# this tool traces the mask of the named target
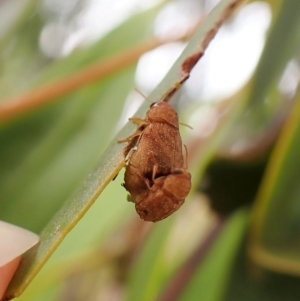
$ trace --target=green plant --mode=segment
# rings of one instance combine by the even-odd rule
[[[206,170],[214,184],[206,193],[220,205],[224,196],[222,182],[226,178],[242,178],[228,198],[236,203],[232,217],[210,219],[205,233],[198,229],[189,235],[181,229],[193,227],[187,206],[170,218],[151,227],[149,235],[147,225],[135,219],[132,205],[125,202],[125,192],[120,185],[122,181],[122,170],[115,181],[111,182],[123,166],[122,146],[116,143],[117,139],[125,137],[134,131],[134,126],[128,123],[113,140],[116,125],[121,115],[124,101],[134,85],[135,63],[142,53],[166,42],[151,38],[151,24],[159,6],[133,16],[90,47],[79,49],[66,58],[51,60],[42,57],[37,48],[38,29],[44,24],[39,13],[32,14],[38,2],[30,0],[0,43],[2,73],[0,84],[3,99],[0,108],[0,218],[41,234],[42,242],[40,246],[26,255],[7,293],[8,298],[19,294],[32,282],[19,300],[48,300],[70,298],[77,300],[94,300],[99,290],[104,295],[114,290],[127,300],[232,300],[294,300],[298,294],[299,248],[297,162],[299,143],[299,90],[292,96],[285,95],[278,90],[279,81],[288,63],[297,58],[299,50],[300,5],[298,0],[274,1],[270,3],[273,18],[264,50],[256,69],[248,83],[233,96],[211,107],[221,115],[214,131],[204,142],[194,139],[190,146],[194,187],[197,186]],[[185,58],[194,53],[205,35],[215,24],[231,1],[223,0],[196,31],[185,50],[164,79],[150,95],[148,99],[158,100],[178,79],[180,65]],[[231,145],[245,138],[250,146],[238,154],[231,152]],[[226,171],[224,178],[216,178],[212,165]],[[136,114],[142,117],[150,105],[145,102]],[[259,169],[250,183],[248,175],[260,163]],[[20,94],[21,104],[15,106],[15,94]],[[255,198],[254,208],[242,206],[250,202]],[[102,190],[101,197],[86,214]],[[10,43],[11,36],[15,38],[14,44]],[[225,192],[229,192],[229,185],[225,186]],[[197,201],[187,201],[193,206]]]

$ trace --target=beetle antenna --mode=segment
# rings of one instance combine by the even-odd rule
[[[193,130],[193,129],[190,125],[183,123],[179,122],[179,124],[184,126],[188,127],[188,128]]]
[[[187,171],[188,167],[188,152],[187,147],[184,143],[185,153],[186,153],[185,160],[185,168]]]
[[[141,91],[136,88],[133,89],[139,94],[147,101],[153,103],[153,101],[152,101],[145,96]]]

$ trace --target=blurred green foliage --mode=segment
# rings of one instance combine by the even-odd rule
[[[38,249],[27,253],[7,293],[19,295],[32,282],[18,300],[107,300],[108,296],[117,295],[116,300],[172,300],[162,294],[179,277],[185,285],[178,285],[176,300],[201,300],[205,301],[232,300],[298,300],[299,292],[299,206],[298,172],[299,136],[299,90],[292,95],[284,95],[277,86],[290,60],[298,64],[299,58],[300,4],[298,0],[277,0],[270,3],[274,14],[260,61],[251,79],[242,92],[234,96],[228,106],[229,113],[219,123],[219,128],[205,144],[198,146],[198,155],[192,167],[194,173],[202,176],[205,167],[219,171],[225,161],[228,167],[223,175],[210,173],[211,189],[204,190],[218,203],[219,213],[226,214],[226,222],[218,237],[210,243],[203,258],[196,262],[192,273],[180,275],[180,266],[193,255],[193,250],[209,241],[211,230],[198,228],[189,234],[194,218],[197,226],[201,225],[198,219],[197,201],[190,200],[183,210],[148,229],[147,225],[136,220],[133,206],[125,201],[125,192],[121,185],[123,175],[121,171],[115,181],[111,181],[122,166],[122,145],[115,143],[118,138],[128,136],[135,127],[128,123],[114,139],[124,102],[134,86],[135,65],[128,66],[92,84],[73,92],[51,104],[9,122],[0,122],[0,219],[16,224],[41,234],[41,243]],[[36,0],[30,0],[0,41],[0,80],[1,100],[32,90],[44,84],[67,77],[85,67],[149,40],[152,34],[152,24],[160,6],[132,16],[99,40],[87,47],[77,49],[68,57],[57,59],[46,58],[38,48],[38,38],[45,21]],[[169,73],[148,98],[157,100],[177,80],[180,65],[184,59],[195,51],[203,35],[213,26],[225,7],[232,0],[222,0],[207,17]],[[238,169],[243,178],[257,162],[266,168],[266,174],[261,170],[254,180],[255,185],[247,185],[247,181],[237,181],[234,172]],[[230,153],[230,147],[243,138],[253,147],[239,157]],[[143,116],[150,104],[143,103],[136,116]],[[254,195],[255,199],[254,207],[241,208],[245,202],[251,203]],[[235,205],[228,210],[222,206],[230,201]],[[291,103],[295,103],[291,114],[287,116]],[[231,105],[235,100],[240,97],[238,105]],[[208,223],[216,223],[211,216]],[[219,192],[225,190],[226,198]],[[102,191],[98,200],[91,206]]]

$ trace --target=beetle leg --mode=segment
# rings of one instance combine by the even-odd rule
[[[188,168],[188,151],[186,145],[184,145],[185,151],[185,164],[184,169],[187,170]]]
[[[154,183],[155,177],[157,173],[158,168],[158,164],[157,163],[153,166],[152,179],[153,184]]]
[[[118,143],[122,143],[129,142],[127,143],[131,142],[132,139],[136,137],[141,136],[139,135],[143,132],[142,131],[138,129],[138,130],[131,135],[124,139],[122,139],[118,140]]]
[[[126,198],[128,202],[134,202],[131,195],[129,194],[128,193]]]
[[[150,184],[149,179],[148,179],[144,177],[138,172],[135,173],[144,181],[144,182],[147,188],[150,190],[151,188]]]
[[[131,135],[124,139],[122,139],[118,140],[118,143],[122,143],[126,142],[130,143],[133,138],[140,136],[143,131],[145,127],[143,126],[148,125],[148,122],[143,119],[134,117],[131,118],[129,118],[129,122],[130,121],[139,125],[139,126],[135,132]]]
[[[150,190],[151,188],[149,180],[147,178],[143,178],[148,189]]]
[[[129,117],[129,121],[130,121],[139,125],[146,125],[149,123],[145,120],[140,118],[135,117],[131,117],[130,119]]]
[[[152,182],[154,183],[155,178],[158,170],[158,164],[152,151],[149,154],[150,160],[151,160],[153,164],[152,177]]]

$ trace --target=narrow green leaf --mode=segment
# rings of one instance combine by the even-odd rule
[[[268,134],[272,134],[272,127],[277,127],[288,105],[282,98],[286,97],[279,88],[280,81],[289,62],[296,56],[300,46],[299,36],[300,34],[300,2],[296,0],[282,0],[271,3],[276,12],[273,18],[262,54],[252,78],[248,83],[249,92],[245,100],[248,104],[247,109],[237,119],[232,127],[223,147],[223,151],[236,155],[234,146],[243,144],[245,150],[252,151],[251,156],[254,157],[262,154],[254,154],[255,150],[267,149],[269,140]],[[267,137],[261,140],[261,144],[256,147],[252,147],[258,139],[263,136]]]
[[[39,2],[38,0],[24,0],[22,4],[16,3],[13,5],[17,5],[21,11],[12,26],[4,35],[0,40],[0,53],[1,51],[0,62],[1,66],[0,71],[0,89],[1,93],[0,100],[13,94],[20,93],[25,90],[28,85],[31,85],[36,73],[46,65],[49,63],[49,59],[42,55],[39,49],[38,41],[40,32],[45,20],[38,11],[37,7]]]
[[[70,196],[76,187],[96,164],[107,145],[122,111],[122,105],[133,85],[134,67],[120,71],[101,82],[93,84],[70,96],[63,102],[41,110],[33,115],[1,127],[0,140],[1,163],[2,168],[0,172],[1,178],[1,218],[38,232],[46,226],[41,235],[41,241],[36,254],[28,253],[24,257],[7,293],[7,296],[20,295],[62,240],[89,208],[103,189],[112,179],[122,167],[124,163],[122,151],[123,145],[118,145],[115,139],[112,143],[112,148],[103,155],[101,163],[98,167],[89,177],[82,188],[60,210],[54,218],[53,215],[58,209],[63,201]],[[154,11],[143,12],[139,18],[135,17],[138,32],[143,33],[127,40],[129,44],[136,43],[149,32],[149,21],[153,19]],[[119,31],[115,29],[109,39],[116,41],[126,26],[125,22]],[[107,221],[107,212],[102,212],[99,216],[103,215]],[[123,47],[127,42],[119,39]],[[127,30],[132,29],[132,21],[127,21],[131,24]],[[126,137],[129,133],[123,133],[121,138]],[[104,40],[108,43],[109,35]],[[146,17],[149,13],[153,18]],[[99,52],[97,59],[102,56]],[[111,219],[114,224],[116,219]],[[98,232],[96,227],[94,233]]]
[[[117,143],[118,139],[126,137],[133,132],[134,126],[128,123],[112,141],[107,149],[101,157],[100,163],[94,172],[90,174],[82,187],[76,192],[75,196],[67,201],[52,219],[44,229],[41,234],[41,243],[38,248],[25,256],[22,261],[17,274],[7,292],[8,297],[18,295],[23,291],[28,284],[35,276],[67,234],[85,213],[105,187],[114,177],[124,165],[123,148],[124,146]],[[199,44],[206,35],[209,30],[214,27],[226,7],[230,4],[232,0],[223,0],[211,13],[209,18],[206,18],[201,27],[191,40],[187,47],[161,83],[153,92],[149,97],[150,99],[159,100],[169,88],[173,86],[180,77],[181,65],[186,58],[199,51]],[[148,109],[148,104],[144,103],[137,113],[137,116],[143,117]],[[155,272],[156,277],[159,274]],[[104,110],[103,114],[107,114]]]
[[[155,299],[163,284],[168,273],[168,266],[166,258],[165,259],[166,254],[164,251],[173,221],[172,217],[155,225],[150,237],[147,241],[138,260],[133,268],[133,272],[129,281],[128,292],[126,300],[131,301],[150,301]]]
[[[232,266],[230,275],[228,275],[227,280],[226,291],[221,299],[223,301],[241,301],[239,300],[248,301],[259,300],[282,301],[282,300],[289,301],[299,300],[298,299],[300,292],[299,281],[299,277],[294,277],[289,275],[285,275],[281,273],[275,273],[257,268],[249,261],[248,252],[248,246],[246,237],[245,237],[239,247],[238,251],[235,255]]]
[[[76,226],[65,238],[62,242],[59,247],[44,265],[42,270],[38,273],[31,283],[18,299],[21,301],[44,300],[45,295],[51,294],[52,300],[58,297],[57,296],[68,282],[70,276],[82,269],[83,273],[87,270],[86,265],[91,266],[91,260],[95,261],[94,266],[95,270],[101,268],[101,262],[106,266],[107,260],[102,251],[107,249],[107,240],[121,227],[127,224],[130,219],[135,215],[132,204],[124,201],[124,189],[120,186],[124,179],[121,173],[114,182],[107,186],[101,195]]]
[[[249,96],[250,104],[254,105],[261,104],[266,106],[266,97],[269,97],[270,102],[270,94],[271,89],[276,89],[280,78],[287,64],[296,54],[300,46],[300,42],[299,38],[300,32],[300,2],[296,0],[286,0],[281,2],[281,7],[278,14],[272,23],[265,47],[262,54],[254,76],[253,84],[251,92]],[[275,99],[272,102],[274,106]]]
[[[277,271],[296,274],[300,274],[299,251],[300,247],[296,240],[299,235],[299,219],[300,209],[298,205],[300,196],[298,186],[299,169],[297,167],[300,141],[299,128],[299,106],[296,104],[284,130],[277,144],[269,165],[266,176],[257,199],[252,221],[252,230],[253,234],[250,248],[253,259],[261,265]],[[261,100],[266,96],[274,102],[274,93],[279,77],[289,60],[296,56],[300,48],[299,36],[300,32],[300,2],[293,0],[282,1],[281,8],[271,30],[258,70],[252,95],[254,102]],[[299,103],[299,91],[295,98],[295,102]]]
[[[300,208],[299,204],[300,196],[299,184],[300,170],[298,165],[300,149],[300,95],[298,91],[295,105],[278,142],[268,167],[266,176],[259,194],[257,198],[252,220],[252,232],[253,232],[250,249],[253,259],[261,265],[277,271],[295,274],[300,274],[300,246],[298,242],[298,238],[300,234]]]
[[[128,294],[127,300],[141,300],[146,301],[155,299],[165,283],[166,279],[170,276],[171,268],[163,263],[164,256],[163,252],[168,235],[170,234],[171,226],[168,224],[166,232],[161,232],[160,225],[155,225],[155,233],[150,241],[145,248],[135,268],[136,269],[132,276]],[[151,99],[161,99],[157,96],[162,91],[166,91],[168,87],[172,86],[179,76],[180,67],[184,59],[197,51],[198,45],[205,35],[216,23],[222,13],[231,1],[224,1],[220,3],[206,18],[201,27],[189,43],[184,51],[165,78],[158,86],[149,97]],[[240,112],[243,102],[234,100],[228,105],[230,113],[222,120],[218,126],[219,129],[208,139],[203,147],[200,151],[199,157],[201,157],[201,161],[197,163],[194,167],[197,173],[202,173],[209,160],[213,155],[229,127],[229,125],[234,119],[233,117]],[[142,116],[148,107],[142,106],[136,116]],[[171,223],[172,217],[163,223]],[[198,178],[194,177],[194,182],[197,182]]]
[[[228,280],[236,254],[243,238],[244,237],[249,215],[247,210],[239,210],[232,216],[225,226],[220,236],[213,245],[210,251],[202,264],[198,268],[179,299],[179,301],[192,301],[196,300],[209,301],[216,301],[221,300],[223,294],[228,281]]]
[[[104,150],[107,146],[123,109],[123,103],[133,86],[134,76],[134,65],[111,76],[105,80],[95,83],[64,98],[62,102],[40,110],[34,114],[4,126],[0,127],[0,218],[39,233],[64,201],[95,166]],[[124,48],[137,44],[147,36],[149,37],[151,23],[157,10],[153,9],[135,16],[110,33],[95,45],[56,63],[48,68],[41,77],[41,82],[50,81],[66,73],[65,69],[70,73],[84,66],[107,56],[109,52],[106,46],[110,47],[110,53],[120,52],[120,47]],[[130,39],[123,41],[118,38],[124,35],[124,31],[133,32],[134,26],[138,28],[135,35],[130,35]],[[27,215],[37,212],[36,217],[28,219]],[[115,42],[119,39],[121,45]]]

